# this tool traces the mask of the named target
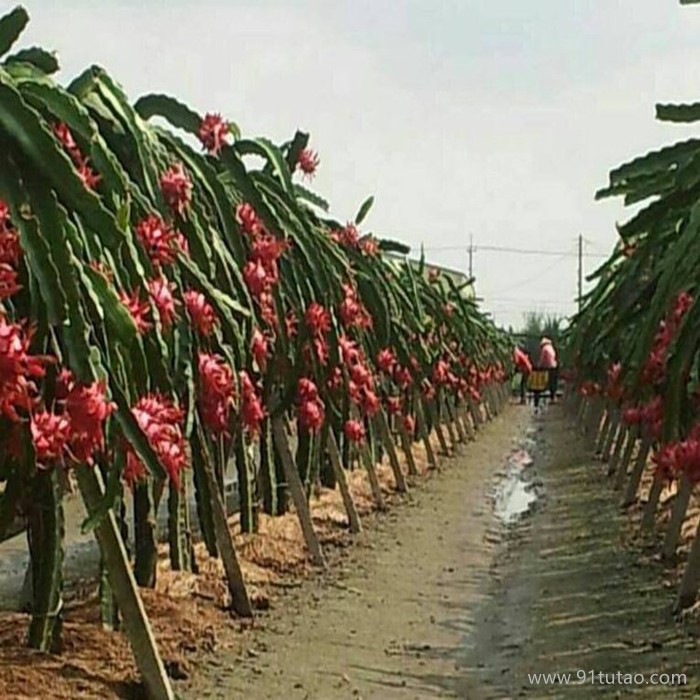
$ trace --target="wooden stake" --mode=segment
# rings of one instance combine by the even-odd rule
[[[205,436],[200,433],[199,443],[202,448],[202,472],[209,495],[214,532],[217,548],[223,564],[231,600],[231,605],[234,611],[244,617],[253,617],[253,612],[229,528],[223,495],[218,483],[212,460],[208,448]]]
[[[430,436],[426,421],[421,398],[416,394],[414,403],[422,439],[426,452],[429,469],[438,469],[438,462],[430,440]]]
[[[454,427],[450,418],[449,411],[445,410],[445,404],[443,401],[443,411],[444,419],[443,423],[447,429],[451,450],[454,455],[457,451],[457,439]]]
[[[682,474],[675,502],[673,506],[671,517],[663,544],[662,553],[662,558],[667,561],[673,560],[675,557],[676,549],[685,516],[693,489],[693,485],[685,474]]]
[[[469,397],[468,400],[468,406],[471,417],[474,425],[474,429],[478,431],[483,423],[483,417],[480,410],[479,406],[473,398]]]
[[[371,454],[369,445],[365,441],[359,448],[362,461],[367,472],[376,507],[380,510],[386,510],[386,505],[376,471],[376,466],[373,458]]]
[[[456,429],[459,443],[465,444],[469,441],[465,430],[460,418],[456,405],[448,404],[448,410],[451,421]]]
[[[294,462],[289,446],[282,417],[278,416],[272,422],[273,438],[284,469],[285,476],[308,551],[314,564],[323,567],[327,566],[320,543],[314,529],[308,502],[299,474]]]
[[[122,615],[124,629],[132,649],[134,659],[145,686],[149,700],[174,700],[174,694],[157,647],[126,553],[113,511],[109,510],[95,528],[95,536],[99,545],[112,589]],[[83,465],[75,470],[80,491],[89,515],[94,515],[100,506],[104,496],[104,486],[99,470]]]
[[[445,456],[449,456],[450,452],[442,429],[442,425],[438,420],[434,405],[432,402],[427,402],[427,409],[431,418],[431,420],[438,438],[441,450]]]
[[[619,429],[614,443],[614,447],[608,467],[608,476],[611,476],[616,473],[622,452],[622,448],[626,441],[628,432],[627,426],[621,421]]]
[[[650,438],[645,435],[642,440],[626,490],[621,501],[621,505],[625,507],[630,505],[636,501],[637,492],[646,463],[652,442]]]
[[[641,526],[642,531],[650,531],[654,528],[655,522],[656,511],[664,483],[664,479],[658,469],[655,474],[647,503],[645,506]]]
[[[333,431],[329,430],[326,447],[341,495],[348,518],[349,528],[351,532],[355,534],[362,531],[361,521],[348,486],[345,471],[342,466],[338,446]]]
[[[618,465],[615,476],[614,489],[619,490],[622,488],[627,472],[632,453],[638,441],[638,437],[639,433],[638,426],[633,426],[627,428],[627,438],[624,453]]]
[[[693,605],[697,597],[698,590],[700,583],[700,523],[696,530],[682,578],[675,607],[677,612]]]
[[[460,418],[464,428],[470,440],[475,440],[475,430],[473,425],[472,420],[465,405],[463,404],[457,407],[458,418]]]
[[[603,447],[607,441],[608,435],[610,431],[612,423],[612,411],[607,407],[602,425],[596,436],[595,449],[596,454],[602,453]]]
[[[407,484],[399,462],[395,447],[384,410],[380,409],[375,416],[375,423],[385,449],[388,455],[395,481],[397,491],[403,493],[407,492]]]
[[[414,457],[412,450],[412,439],[409,435],[402,421],[399,421],[399,433],[403,452],[407,462],[409,476],[417,476],[419,472],[418,472]]]
[[[614,409],[611,421],[611,427],[604,445],[602,455],[601,457],[602,461],[607,463],[610,460],[612,448],[620,426],[620,413],[618,409]]]

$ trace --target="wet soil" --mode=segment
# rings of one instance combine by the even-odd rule
[[[635,694],[647,697],[699,697],[700,659],[692,618],[683,625],[673,618],[673,577],[629,538],[630,517],[619,511],[603,466],[591,458],[575,429],[556,405],[534,418],[529,408],[513,406],[500,418],[485,427],[482,435],[389,514],[375,517],[353,547],[333,552],[330,574],[313,575],[284,593],[260,619],[238,649],[217,654],[213,663],[204,663],[182,692],[185,698],[306,698],[322,700],[340,698],[407,698],[624,697]],[[624,674],[686,673],[687,686],[626,685]],[[539,673],[587,673],[584,685],[537,684],[528,674]],[[623,674],[612,684],[610,673]]]

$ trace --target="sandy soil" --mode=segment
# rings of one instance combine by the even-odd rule
[[[495,476],[529,425],[529,413],[514,407],[483,430],[477,442],[469,444],[457,458],[446,461],[440,473],[429,478],[396,509],[373,520],[353,548],[334,553],[330,574],[311,578],[290,592],[259,622],[247,648],[240,653],[217,655],[216,664],[203,669],[184,697],[190,698],[388,698],[414,698],[452,696],[460,675],[454,658],[473,629],[474,615],[490,577],[490,568],[500,539],[499,528],[493,517],[490,501]]]
[[[677,569],[663,569],[631,536],[635,521],[619,510],[603,465],[592,459],[573,427],[554,406],[533,423],[529,409],[511,407],[506,418],[487,426],[482,437],[395,511],[379,520],[354,549],[337,557],[332,576],[309,579],[286,595],[271,614],[263,618],[240,653],[218,654],[215,665],[203,666],[184,694],[186,698],[329,698],[420,698],[453,697],[473,699],[529,697],[699,697],[700,662],[693,618],[680,625],[671,615]],[[538,496],[529,514],[506,525],[494,518],[493,497],[502,481],[504,461],[524,440],[535,459],[526,471],[531,490]],[[601,673],[687,673],[688,685],[681,687],[611,685],[547,686],[530,681],[529,673],[572,672]]]

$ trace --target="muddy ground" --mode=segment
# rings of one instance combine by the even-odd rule
[[[429,477],[403,503],[386,515],[374,516],[354,547],[333,550],[330,573],[295,582],[260,618],[241,646],[216,654],[213,662],[203,663],[181,693],[185,698],[307,698],[318,700],[341,698],[407,698],[624,697],[637,694],[647,697],[700,697],[697,641],[692,618],[681,625],[672,616],[674,573],[665,572],[637,543],[630,543],[628,515],[619,512],[601,464],[594,462],[575,431],[556,405],[535,418],[530,409],[513,406],[439,473]],[[627,685],[624,674],[651,673],[686,673],[687,686]],[[586,673],[582,686],[536,683],[527,674],[558,672]]]

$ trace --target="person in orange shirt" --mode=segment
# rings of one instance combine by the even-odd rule
[[[521,374],[520,393],[520,401],[522,405],[526,403],[525,395],[528,378],[532,370],[532,364],[527,353],[517,346],[514,348],[513,357],[514,363],[516,367]]]
[[[550,339],[546,337],[542,337],[540,344],[540,353],[538,363],[539,368],[548,370],[549,378],[548,387],[550,394],[550,401],[554,402],[556,394],[558,382],[558,364],[556,351]]]

